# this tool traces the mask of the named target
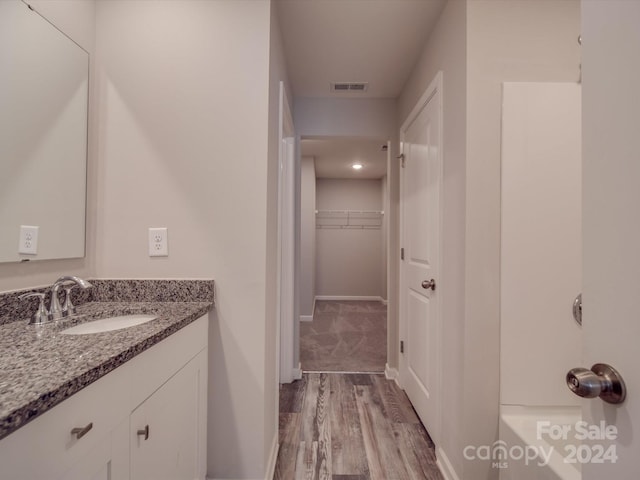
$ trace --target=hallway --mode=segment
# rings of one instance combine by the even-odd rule
[[[274,478],[278,480],[309,479],[354,480],[376,479],[385,480],[443,480],[436,463],[433,443],[420,422],[405,395],[394,382],[386,380],[382,374],[305,373],[301,380],[280,386],[279,440],[280,446]]]

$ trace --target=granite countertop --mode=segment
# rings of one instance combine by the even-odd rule
[[[76,316],[41,326],[29,325],[25,319],[0,325],[0,440],[80,390],[170,335],[207,313],[213,307],[213,301],[130,301],[120,302],[90,301],[79,306]],[[61,331],[73,325],[112,316],[125,315],[134,313],[151,314],[157,315],[157,319],[125,329],[86,335],[62,335]]]

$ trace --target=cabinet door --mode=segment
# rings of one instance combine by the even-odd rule
[[[203,382],[206,371],[202,359],[206,359],[206,349],[188,363],[137,408],[130,416],[131,440],[131,480],[138,480],[193,480],[200,477],[200,470],[202,438],[200,424],[206,417],[200,398],[203,393]]]
[[[116,428],[96,444],[96,446],[84,455],[81,460],[77,461],[72,469],[62,476],[60,480],[129,480],[129,419],[127,418]]]
[[[109,434],[100,443],[89,452],[68,472],[63,476],[61,480],[113,480],[111,473],[111,439]]]

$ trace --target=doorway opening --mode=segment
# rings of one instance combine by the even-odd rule
[[[364,137],[302,137],[300,144],[300,273],[299,290],[300,322],[299,348],[301,369],[307,372],[356,372],[383,373],[387,360],[387,319],[388,223],[385,216],[389,203],[388,183],[389,145],[387,139]]]

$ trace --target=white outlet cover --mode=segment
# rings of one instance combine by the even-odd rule
[[[161,228],[149,228],[148,246],[149,252],[149,256],[168,256],[168,234],[166,226]]]
[[[21,225],[20,230],[18,252],[20,254],[33,255],[37,255],[38,240],[38,236],[39,226],[31,226]]]

